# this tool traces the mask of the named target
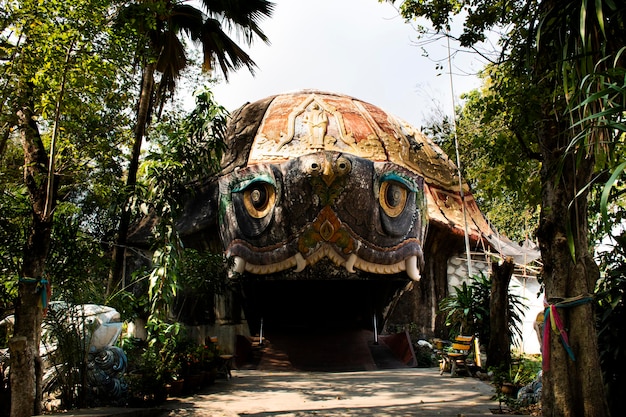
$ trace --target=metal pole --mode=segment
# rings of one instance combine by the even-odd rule
[[[459,190],[462,204],[462,208],[465,230],[465,241],[468,272],[468,278],[473,276],[471,256],[469,236],[466,206],[462,180],[461,165],[457,132],[455,102],[454,89],[451,63],[450,42],[450,37],[447,33],[448,61],[450,86],[452,98],[452,118],[453,124],[457,167],[459,180]]]
[[[263,318],[261,318],[260,328],[259,337],[259,344],[262,345],[263,345]]]
[[[375,340],[374,344],[378,345],[378,341],[377,324],[377,318],[376,311],[374,311],[373,319],[374,329],[374,334]]]

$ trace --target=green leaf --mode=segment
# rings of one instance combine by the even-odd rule
[[[609,229],[611,225],[609,224],[608,219],[608,201],[611,189],[612,189],[618,178],[626,168],[626,162],[622,162],[621,164],[617,166],[615,170],[609,179],[604,185],[601,197],[600,204],[601,211],[602,215],[602,219],[606,229]]]
[[[581,3],[581,8],[579,18],[579,26],[580,36],[584,47],[586,40],[586,22],[587,4],[587,0],[582,0]]]
[[[597,21],[598,19],[598,24],[603,35],[606,36],[604,23],[603,8],[603,4],[602,0],[595,0],[596,15]]]

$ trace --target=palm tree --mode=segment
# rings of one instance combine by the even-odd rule
[[[135,189],[140,153],[144,136],[154,110],[160,114],[164,104],[170,99],[183,70],[189,65],[182,35],[201,45],[203,54],[203,71],[213,71],[217,64],[227,81],[229,73],[245,66],[252,74],[256,65],[249,55],[234,42],[224,30],[241,34],[246,44],[250,45],[256,37],[267,43],[268,39],[259,26],[259,22],[272,14],[274,4],[266,0],[202,0],[199,8],[174,0],[139,0],[127,7],[119,16],[122,22],[134,22],[140,41],[138,45],[142,77],[137,106],[133,148],[126,182],[129,199]],[[131,216],[130,205],[126,204],[122,209],[116,244],[113,253],[114,263],[107,289],[109,295],[122,279],[126,243]],[[160,75],[159,81],[155,82],[156,74]]]

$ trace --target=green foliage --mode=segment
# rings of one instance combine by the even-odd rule
[[[535,156],[541,159],[542,215],[539,227],[544,265],[544,280],[547,298],[558,297],[585,282],[587,286],[583,291],[590,292],[597,278],[592,268],[585,268],[585,275],[575,284],[571,271],[573,266],[587,263],[587,217],[588,200],[595,181],[605,183],[605,191],[598,204],[605,214],[606,229],[614,227],[608,217],[611,196],[619,201],[623,190],[613,191],[623,173],[624,62],[623,57],[626,40],[626,10],[621,3],[610,0],[583,1],[518,1],[412,0],[402,2],[401,11],[406,19],[426,18],[437,32],[456,38],[464,46],[477,47],[487,30],[498,29],[498,44],[501,48],[489,71],[490,105],[485,109],[488,115],[503,114],[504,123],[524,149],[523,155]],[[543,402],[544,413],[582,415],[593,409],[594,414],[607,416],[606,403],[597,394],[601,379],[597,367],[582,370],[569,363],[546,379]],[[584,339],[578,341],[580,350],[593,363],[597,360],[596,341]],[[465,17],[461,35],[449,34],[453,17]],[[558,385],[570,401],[565,403],[555,398]],[[566,236],[568,254],[556,247],[562,236]],[[583,328],[593,325],[589,319],[574,325]],[[623,410],[623,405],[614,409],[619,415]]]
[[[109,48],[111,43],[116,41],[115,33],[111,32],[108,20],[111,2],[99,0],[85,0],[79,5],[49,0],[37,4],[27,1],[10,3],[10,32],[3,32],[11,46],[12,60],[6,62],[3,74],[3,88],[2,95],[5,112],[14,108],[14,98],[9,92],[14,90],[18,82],[26,80],[32,83],[35,96],[35,112],[41,117],[40,124],[50,123],[47,130],[51,129],[56,106],[62,105],[63,117],[58,157],[61,166],[74,161],[75,153],[94,151],[95,139],[115,134],[119,123],[112,124],[112,120],[120,120],[123,116],[117,112],[102,111],[108,108],[119,110],[125,103],[115,90],[123,80],[118,72],[124,55],[113,54]],[[60,97],[60,90],[65,79],[65,89]],[[83,147],[86,142],[93,146]]]
[[[244,8],[238,3],[223,3],[204,0],[193,6],[184,2],[153,0],[143,2],[133,2],[126,4],[117,17],[116,26],[125,30],[137,41],[137,54],[140,58],[140,65],[153,64],[155,69],[160,75],[160,80],[154,92],[153,110],[159,113],[163,105],[171,96],[175,90],[177,81],[189,64],[185,41],[189,40],[200,45],[203,55],[202,68],[208,72],[218,66],[227,79],[229,73],[243,67],[253,71],[255,63],[226,32],[232,30],[242,35],[241,39],[250,46],[255,38],[269,42],[259,25],[261,21],[272,14],[273,4],[265,0],[248,1]]]
[[[144,2],[128,2],[116,16],[116,26],[128,31],[136,42],[137,69],[141,72],[138,89],[133,142],[126,181],[127,189],[120,217],[114,256],[115,260],[107,291],[112,291],[123,279],[124,250],[120,249],[126,246],[128,233],[131,222],[131,204],[137,196],[139,163],[144,137],[153,118],[160,119],[165,104],[172,98],[180,78],[189,64],[185,41],[190,40],[201,45],[203,57],[203,70],[210,71],[218,63],[225,77],[232,71],[244,66],[252,70],[255,62],[223,31],[222,24],[244,35],[243,40],[250,45],[255,37],[268,41],[259,26],[259,21],[271,15],[273,4],[265,0],[248,1],[244,7],[238,2],[222,2],[201,1],[198,6],[176,1],[151,0]],[[163,162],[161,166],[169,168],[166,172],[173,173],[183,160],[175,160],[170,163]],[[171,201],[158,208],[156,212],[169,212],[175,208]],[[164,194],[152,183],[152,190]],[[166,225],[160,235],[167,236]],[[213,151],[217,153],[217,147],[213,145]],[[165,249],[169,253],[175,253],[170,249]]]
[[[534,2],[512,1],[503,1],[499,0],[482,2],[462,0],[407,0],[400,2],[400,12],[406,20],[414,20],[418,18],[425,18],[429,20],[433,28],[437,33],[450,32],[452,28],[452,21],[456,19],[465,18],[461,30],[455,37],[463,47],[472,47],[487,39],[487,32],[494,27],[501,27],[505,28],[515,21],[523,29],[528,20],[533,18],[537,6]],[[420,27],[423,33],[428,33],[428,29],[422,25]],[[503,37],[510,37],[512,33],[505,33]],[[398,3],[393,0],[386,0],[393,3]]]
[[[512,364],[512,368],[515,372],[510,374],[512,374],[511,382],[523,386],[528,384],[535,380],[542,368],[542,363],[541,356],[536,355],[532,356],[525,355],[519,358],[514,358]]]
[[[469,282],[464,282],[459,286],[453,287],[454,293],[445,298],[440,302],[439,307],[440,312],[446,314],[445,319],[446,326],[450,327],[450,332],[449,337],[453,338],[458,335],[479,335],[482,344],[488,343],[489,337],[489,304],[491,284],[489,278],[482,274],[472,276]]]
[[[524,407],[516,398],[516,394],[518,389],[534,381],[541,370],[541,360],[540,356],[531,356],[525,355],[514,359],[509,367],[493,367],[488,370],[492,375],[492,380],[495,390],[495,394],[494,398],[500,402],[506,404],[509,408],[522,414]],[[508,384],[513,391],[512,393],[505,393],[504,386]]]
[[[27,195],[22,187],[10,183],[1,185],[5,188],[0,193],[0,239],[3,243],[0,247],[0,320],[12,313],[14,303],[17,296],[17,278],[20,274],[22,253],[21,242],[25,241],[25,232],[28,225],[29,211]],[[1,345],[6,346],[2,337]]]
[[[140,18],[148,30],[157,29],[157,20],[164,16],[175,30],[185,14],[169,15],[166,7],[174,5],[181,11],[190,11],[191,7],[176,2],[154,1],[137,3],[138,11],[127,21],[112,22],[128,4],[106,0],[83,0],[68,3],[51,0],[36,2],[26,1],[4,2],[0,17],[0,195],[0,240],[7,243],[0,246],[0,318],[11,312],[17,296],[17,279],[24,265],[23,249],[31,226],[31,217],[39,208],[34,206],[34,201],[45,200],[45,195],[33,196],[31,184],[23,184],[24,151],[18,140],[15,114],[26,101],[34,112],[31,126],[42,138],[41,156],[55,164],[43,164],[34,179],[41,191],[48,178],[48,165],[53,171],[59,198],[53,197],[50,251],[39,260],[52,284],[54,297],[74,303],[90,302],[105,303],[103,287],[108,274],[110,246],[122,207],[138,208],[142,202],[147,210],[163,214],[157,233],[160,245],[155,252],[155,269],[151,275],[150,300],[135,292],[120,291],[112,300],[126,317],[137,317],[149,302],[155,312],[169,319],[165,305],[176,295],[178,285],[176,279],[182,248],[172,225],[178,198],[189,184],[214,172],[222,152],[226,111],[214,103],[207,89],[200,94],[197,107],[189,118],[175,120],[183,125],[170,129],[175,137],[172,146],[162,153],[162,164],[146,175],[146,196],[134,197],[126,207],[128,190],[124,188],[126,156],[134,138],[132,112],[140,74],[134,71],[137,57],[144,58],[143,51],[134,56],[138,44],[143,49],[149,41],[143,37],[147,32],[131,24]],[[252,28],[254,34],[262,34],[255,25],[264,13],[234,23]],[[271,11],[271,4],[262,1],[255,6]],[[148,290],[148,281],[139,279],[137,287]],[[169,90],[164,75],[160,84],[161,91]],[[225,12],[216,4],[216,16]],[[74,403],[69,390],[66,403]],[[166,67],[156,67],[163,74]],[[20,94],[28,90],[28,98]],[[226,13],[227,18],[237,14]]]
[[[147,285],[142,285],[147,279],[149,275],[145,270],[141,268],[133,273],[133,277],[130,284],[128,290],[121,290],[113,294],[107,299],[105,304],[119,311],[122,322],[130,322],[137,318],[144,318],[148,316],[149,312],[149,300],[147,294]]]
[[[515,2],[421,1],[402,1],[400,11],[407,20],[426,18],[436,33],[445,33],[464,46],[477,49],[488,31],[496,26],[505,28],[500,37],[500,50],[491,55],[496,57],[483,73],[486,88],[478,96],[476,91],[466,97],[467,103],[459,116],[457,133],[463,154],[462,169],[476,192],[479,203],[497,228],[517,240],[521,240],[520,232],[537,223],[539,194],[538,163],[533,161],[542,159],[537,127],[544,125],[545,115],[554,116],[567,138],[563,150],[565,154],[577,154],[577,160],[582,161],[585,155],[593,153],[598,167],[619,175],[622,150],[616,153],[616,145],[622,143],[618,133],[623,130],[624,79],[623,56],[624,10],[613,1]],[[539,65],[537,56],[553,54],[555,60]],[[461,32],[451,30],[451,21],[464,19]],[[614,182],[612,177],[607,183],[607,192]],[[553,134],[545,140],[557,141]],[[544,72],[536,73],[540,66]],[[583,189],[589,184],[579,184]],[[430,32],[423,30],[423,37]]]
[[[123,339],[122,348],[128,353],[129,363],[128,377],[130,388],[130,405],[138,406],[155,405],[165,400],[167,385],[173,385],[174,381],[183,382],[191,376],[197,376],[209,371],[215,372],[219,361],[219,348],[215,343],[200,344],[190,338],[184,326],[179,323],[169,323],[152,320],[149,324],[149,332],[152,336],[148,342],[135,339]]]
[[[426,345],[418,344],[414,344],[414,349],[417,367],[425,368],[434,367],[438,365],[439,361],[436,354],[430,346]]]
[[[222,154],[226,147],[225,142],[228,111],[215,102],[211,91],[206,87],[198,90],[195,96],[195,107],[190,113],[181,117],[176,114],[168,114],[151,132],[151,147],[141,167],[140,175],[145,179],[146,190],[148,194],[145,198],[148,207],[164,200],[172,209],[179,210],[177,206],[190,190],[190,185],[214,175],[218,170]]]
[[[27,195],[23,175],[18,175],[24,162],[22,147],[18,142],[14,116],[20,104],[17,93],[24,90],[19,86],[29,83],[34,112],[34,127],[41,133],[46,157],[55,161],[53,168],[63,202],[53,213],[59,216],[53,230],[52,259],[47,262],[46,271],[59,286],[57,294],[64,297],[73,295],[73,290],[60,293],[65,282],[79,280],[88,283],[87,276],[102,278],[102,250],[96,242],[104,238],[110,227],[115,198],[111,198],[121,175],[119,160],[122,151],[114,145],[124,143],[123,132],[128,126],[125,95],[119,91],[127,80],[122,71],[132,59],[116,43],[115,52],[110,47],[120,40],[111,30],[109,12],[114,12],[116,4],[109,1],[91,0],[70,3],[47,0],[42,2],[6,2],[6,23],[0,36],[10,59],[0,62],[0,117],[3,121],[2,133],[6,140],[0,147],[3,152],[0,169],[0,182],[6,191],[2,197],[2,221],[7,226],[3,230],[11,247],[3,248],[3,261],[11,259],[14,281],[21,266],[22,251],[34,209]],[[4,207],[25,203],[18,218]],[[110,213],[104,204],[96,208],[94,201],[108,202]],[[55,146],[50,142],[55,134]]]
[[[618,211],[609,216],[609,210],[612,204],[618,204],[622,199],[624,192],[623,182],[626,175],[626,162],[621,161],[623,156],[626,152],[625,145],[626,129],[624,107],[626,100],[626,69],[617,65],[626,53],[626,46],[617,52],[613,66],[603,71],[588,75],[583,81],[583,86],[586,92],[584,99],[573,109],[587,116],[576,122],[576,127],[580,129],[574,143],[584,142],[586,135],[601,134],[608,138],[602,145],[605,150],[604,155],[598,155],[597,165],[602,170],[598,178],[605,183],[599,198],[599,208],[604,232],[609,233],[613,224],[620,222],[623,218],[614,218]]]
[[[178,377],[189,368],[189,359],[197,356],[198,347],[190,341],[180,323],[171,323],[171,309],[182,288],[191,288],[198,294],[210,296],[222,289],[223,281],[219,278],[225,266],[223,256],[184,248],[175,227],[175,220],[180,214],[184,200],[188,196],[189,184],[214,174],[219,167],[219,160],[223,151],[227,112],[221,107],[216,105],[209,90],[203,90],[196,97],[196,107],[192,113],[181,119],[165,117],[153,132],[152,148],[143,165],[141,179],[146,182],[139,203],[146,215],[152,215],[158,218],[153,231],[154,238],[152,264],[147,289],[149,306],[148,329],[149,338],[147,348],[142,356],[142,363],[155,369],[148,373],[152,379],[151,391],[158,394],[160,386]]]
[[[473,335],[482,325],[486,318],[488,320],[488,310],[484,310],[483,299],[474,295],[474,291],[476,287],[474,283],[464,282],[459,286],[454,287],[454,294],[444,298],[439,304],[439,310],[445,314],[445,323],[449,328],[449,337],[452,338],[458,335]]]
[[[626,330],[626,308],[625,304],[626,290],[626,231],[619,227],[611,237],[605,249],[599,254],[600,266],[603,274],[598,283],[596,294],[598,301],[597,315],[598,319],[598,341],[601,365],[608,396],[609,406],[614,415],[624,408],[626,404],[623,394],[626,387],[626,350],[623,343],[623,335]],[[623,212],[624,208],[619,211]]]
[[[73,304],[104,304],[104,285],[109,264],[104,248],[90,235],[84,232],[80,224],[81,210],[75,204],[63,203],[57,206],[47,270],[49,281],[55,286],[54,298]]]
[[[89,343],[94,330],[94,323],[89,322],[82,307],[68,304],[52,304],[44,320],[45,331],[42,340],[49,353],[45,359],[52,365],[44,376],[44,392],[51,394],[60,391],[61,406],[66,409],[84,407],[86,398],[87,362]]]
[[[538,221],[540,196],[539,171],[540,164],[525,147],[523,139],[518,140],[516,135],[527,137],[526,129],[518,128],[510,115],[498,102],[503,99],[486,89],[481,92],[477,90],[468,93],[465,104],[457,122],[459,146],[463,149],[462,158],[463,173],[472,187],[476,200],[487,217],[500,232],[521,243],[532,234]],[[490,110],[497,106],[497,111]]]
[[[449,155],[456,154],[456,140],[460,150],[460,162],[464,179],[471,185],[473,195],[482,211],[495,229],[515,241],[522,242],[531,237],[538,222],[540,194],[539,171],[540,163],[518,137],[529,137],[528,127],[523,126],[519,116],[503,106],[503,97],[489,89],[490,81],[485,72],[484,87],[465,94],[463,107],[457,108],[456,136],[448,116],[437,111],[421,130],[430,137]]]
[[[174,304],[180,285],[181,269],[188,278],[188,284],[198,284],[207,277],[198,276],[198,270],[189,261],[183,266],[184,248],[175,227],[175,220],[180,214],[184,201],[188,196],[189,184],[214,174],[218,168],[224,144],[227,113],[224,108],[214,103],[210,90],[205,89],[196,95],[196,108],[181,120],[174,119],[162,122],[155,131],[157,136],[152,149],[142,168],[145,185],[141,203],[145,213],[159,217],[154,229],[154,249],[152,262],[153,268],[149,278],[148,293],[151,305],[150,309],[151,315],[162,321],[167,320],[170,306]],[[220,262],[221,257],[209,257],[203,260],[203,266]],[[197,253],[188,252],[191,257],[199,260]]]
[[[128,377],[130,396],[130,405],[141,406],[158,404],[165,400],[167,394],[166,385],[175,379],[180,378],[183,360],[185,353],[193,343],[187,336],[185,328],[180,323],[167,323],[154,318],[148,324],[148,331],[151,338],[147,341],[128,339],[122,340],[122,347],[127,353],[129,361]]]
[[[182,245],[172,225],[160,226],[163,231],[155,234],[155,238],[159,241],[159,247],[154,251],[152,259],[153,264],[153,268],[150,274],[148,290],[148,296],[151,301],[150,310],[151,314],[149,320],[166,320],[169,312],[169,308],[173,303],[178,291],[179,261],[182,255]]]
[[[472,276],[469,282],[464,282],[459,286],[454,287],[454,293],[442,299],[439,305],[439,311],[445,314],[445,323],[449,328],[449,337],[453,338],[458,335],[478,335],[481,344],[488,345],[490,338],[490,299],[491,285],[490,278],[482,274]],[[508,323],[511,340],[516,340],[512,337],[517,334],[521,341],[524,312],[526,307],[524,298],[509,292],[508,299]]]
[[[167,395],[167,390],[166,386],[168,373],[158,348],[154,346],[149,346],[145,341],[125,339],[122,346],[128,358],[129,367],[126,377],[129,387],[129,406],[136,406],[157,405],[164,401]]]
[[[186,248],[183,253],[181,276],[181,287],[196,294],[219,294],[223,292],[225,288],[228,269],[232,263],[232,259],[226,259],[222,253],[215,254],[209,251],[199,251],[194,249]]]

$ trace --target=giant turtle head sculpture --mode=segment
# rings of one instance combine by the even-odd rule
[[[350,272],[358,270],[379,274],[394,274],[405,271],[411,279],[418,280],[423,262],[423,247],[429,211],[427,197],[444,197],[444,203],[435,202],[435,210],[430,210],[440,220],[442,216],[435,211],[443,209],[448,222],[456,220],[461,204],[455,167],[438,147],[408,125],[372,105],[347,96],[311,91],[280,95],[245,106],[235,113],[231,124],[230,151],[225,157],[219,182],[218,213],[220,236],[225,252],[235,259],[235,271],[257,274],[270,274],[290,269],[299,272],[325,258]],[[250,124],[250,113],[257,122]]]

